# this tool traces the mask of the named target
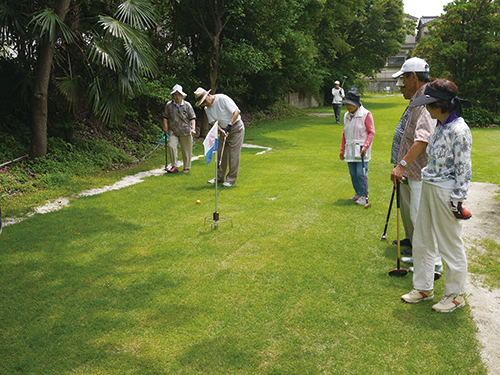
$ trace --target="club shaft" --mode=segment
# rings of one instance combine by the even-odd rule
[[[393,187],[390,203],[386,220],[385,229],[384,227],[383,237],[385,237],[387,233],[388,225],[390,218],[390,216],[394,199],[396,188],[397,187]]]

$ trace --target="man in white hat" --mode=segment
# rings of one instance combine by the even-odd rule
[[[224,148],[224,152],[221,156],[222,148],[222,141],[218,149],[218,160],[220,160],[220,167],[218,171],[217,181],[223,182],[222,186],[227,187],[234,186],[238,175],[241,151],[243,143],[245,130],[244,124],[241,118],[239,109],[233,100],[225,94],[210,94],[210,90],[207,91],[200,87],[194,93],[197,106],[203,106],[207,115],[209,123],[213,125],[218,120],[219,132],[226,138]],[[215,184],[215,178],[207,182],[211,184]],[[229,166],[229,172],[225,174]]]
[[[332,90],[333,99],[332,104],[335,115],[337,125],[338,123],[339,125],[340,121],[342,106],[342,100],[345,96],[343,88],[340,87],[340,83],[338,80],[334,82],[334,87]]]
[[[402,252],[406,255],[412,255],[411,243],[419,206],[422,183],[421,171],[427,164],[426,148],[436,127],[436,123],[423,105],[415,107],[410,107],[408,117],[400,144],[398,159],[394,161],[396,165],[391,174],[391,179],[396,186],[396,181],[402,182],[404,177],[405,181],[401,186],[401,211],[403,223],[407,239],[400,241],[404,245],[411,247]],[[413,101],[423,93],[430,79],[429,66],[426,61],[417,56],[406,61],[398,72],[392,75],[393,78],[402,78],[403,82],[399,84],[405,98]],[[436,258],[436,273],[442,269],[442,262],[439,253]]]
[[[177,144],[180,143],[183,160],[183,172],[188,173],[191,167],[192,147],[193,141],[192,137],[196,132],[196,115],[190,103],[183,99],[187,96],[183,91],[182,86],[176,84],[173,88],[171,94],[173,99],[166,104],[163,116],[163,128],[164,132],[169,134],[169,140],[166,146],[166,155],[170,157],[171,164],[170,169],[167,164],[165,168],[168,173],[175,173],[179,171],[177,167]]]

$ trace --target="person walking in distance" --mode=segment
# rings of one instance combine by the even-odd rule
[[[344,91],[342,87],[340,87],[340,83],[338,80],[334,82],[334,87],[332,90],[333,99],[332,104],[336,120],[336,123],[338,124],[340,123],[340,119],[342,106],[342,100],[345,96]]]
[[[169,169],[167,164],[165,168],[168,173],[175,173],[179,171],[177,167],[177,144],[180,143],[183,160],[183,172],[188,173],[191,168],[192,147],[193,141],[192,137],[196,132],[195,128],[196,124],[196,115],[190,103],[183,99],[188,95],[183,92],[182,86],[176,84],[172,89],[171,94],[173,99],[166,104],[163,116],[163,129],[166,134],[168,131],[169,139],[168,144],[166,144],[166,154],[170,157],[171,165]]]
[[[222,147],[218,147],[218,160],[220,160],[220,167],[218,171],[217,181],[222,182],[222,187],[230,187],[235,185],[239,170],[241,151],[243,143],[245,131],[245,127],[240,115],[241,112],[233,100],[225,94],[210,94],[211,89],[207,91],[200,87],[194,93],[197,106],[203,106],[208,118],[209,123],[213,125],[218,120],[219,131],[225,138],[225,142],[224,151],[222,155]],[[214,185],[216,178],[207,182]]]

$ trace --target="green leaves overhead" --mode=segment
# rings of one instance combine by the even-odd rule
[[[52,44],[55,44],[59,31],[64,40],[69,43],[73,43],[75,39],[73,31],[66,25],[54,11],[53,9],[47,8],[35,14],[30,24],[34,24],[36,29],[39,29],[39,35],[42,39],[46,35],[48,35],[49,39]]]
[[[129,0],[124,2],[118,6],[118,10],[115,15],[116,19],[128,24],[137,29],[143,29],[143,30],[154,27],[156,23],[157,16],[154,10],[153,10],[151,2],[144,0]]]
[[[459,94],[475,102],[480,103],[482,108],[497,112],[500,108],[500,18],[498,14],[500,1],[478,0],[456,0],[445,7],[445,12],[440,19],[433,21],[429,28],[429,36],[421,40],[413,54],[426,59],[431,68],[431,76],[449,79],[456,83],[459,88]]]

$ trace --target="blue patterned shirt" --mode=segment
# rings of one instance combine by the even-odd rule
[[[468,194],[468,190],[472,172],[471,159],[472,136],[469,127],[463,118],[457,116],[454,110],[442,125],[438,120],[436,128],[427,147],[428,163],[426,167],[422,170],[422,179],[427,182],[451,187],[453,191],[450,199],[455,202],[465,200]]]
[[[401,142],[408,119],[410,112],[410,108],[407,106],[394,132],[392,147],[391,152],[391,163],[396,167],[400,160],[398,158],[400,146]]]

